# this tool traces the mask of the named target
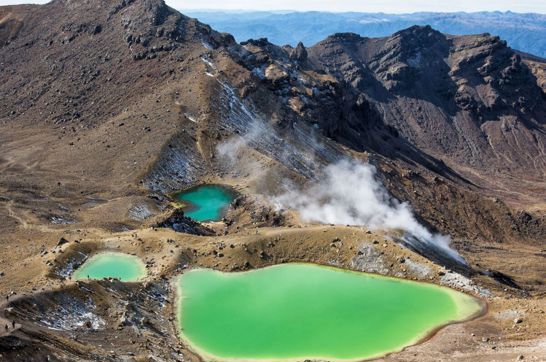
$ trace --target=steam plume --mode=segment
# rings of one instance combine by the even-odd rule
[[[407,203],[402,203],[391,197],[381,183],[375,179],[375,167],[365,163],[345,160],[342,151],[326,143],[324,144],[309,136],[309,129],[304,130],[297,125],[293,125],[291,142],[285,142],[265,120],[244,104],[229,84],[221,83],[223,88],[224,126],[237,134],[224,142],[217,147],[217,153],[225,165],[231,172],[242,173],[259,184],[266,182],[270,179],[263,164],[250,156],[250,149],[254,150],[276,160],[284,166],[315,182],[304,191],[284,179],[285,193],[269,198],[278,208],[293,209],[299,212],[301,218],[306,221],[326,223],[360,225],[375,229],[396,229],[404,231],[404,235],[398,240],[428,258],[442,264],[466,266],[464,259],[454,250],[449,247],[450,237],[432,233],[417,221]]]
[[[403,242],[416,249],[424,248],[418,243],[424,243],[433,248],[436,254],[446,254],[459,263],[466,264],[463,258],[454,250],[449,247],[450,237],[438,234],[433,234],[417,221],[407,203],[402,203],[391,197],[383,186],[375,178],[375,168],[369,164],[353,161],[344,160],[325,167],[322,179],[304,190],[290,188],[284,193],[273,198],[273,201],[277,207],[297,210],[303,221],[337,224],[364,225],[372,229],[397,229],[402,230],[406,233],[403,238]]]

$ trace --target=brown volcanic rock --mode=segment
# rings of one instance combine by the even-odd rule
[[[2,85],[2,112],[15,111],[15,116],[25,112],[28,118],[36,119],[40,111],[47,110],[40,118],[59,124],[73,120],[83,119],[87,125],[107,116],[121,104],[129,103],[132,97],[149,92],[154,85],[169,78],[174,70],[159,64],[154,75],[139,72],[140,65],[133,60],[142,59],[150,60],[168,57],[170,62],[187,60],[193,48],[201,45],[202,40],[213,44],[221,38],[209,28],[172,10],[159,1],[114,1],[68,2],[57,0],[44,6],[23,8],[28,11],[20,20],[17,37],[4,48],[1,57],[7,83]],[[123,91],[130,84],[141,91],[137,94]],[[0,114],[2,120],[10,120],[10,114]],[[106,94],[113,96],[94,99],[93,96]],[[23,10],[15,6],[15,14]],[[101,92],[96,91],[100,85]]]
[[[335,34],[306,50],[305,62],[293,60],[294,48],[278,47],[264,39],[243,43],[246,53],[231,54],[243,65],[261,78],[275,97],[265,96],[260,92],[248,94],[258,105],[264,97],[292,111],[283,114],[280,121],[287,126],[301,118],[321,129],[323,134],[356,150],[367,150],[389,157],[419,164],[446,176],[453,175],[453,170],[464,178],[488,189],[500,189],[502,198],[520,206],[532,204],[533,195],[543,197],[545,186],[542,181],[546,172],[545,131],[546,97],[541,85],[543,61],[537,58],[531,63],[507,47],[505,42],[486,34],[471,36],[452,36],[442,34],[428,27],[415,26],[385,38],[371,39],[348,33]],[[515,174],[527,180],[524,188],[513,179]]]
[[[496,174],[499,169],[504,175],[525,170],[528,178],[541,179],[546,169],[546,159],[544,155],[546,106],[544,91],[539,88],[535,77],[520,56],[507,47],[505,42],[488,35],[453,37],[441,34],[428,27],[414,27],[399,32],[388,38],[378,39],[361,38],[355,35],[340,35],[331,37],[308,50],[313,64],[351,84],[352,92],[363,92],[380,113],[383,122],[397,129],[401,136],[419,149],[457,165],[478,169],[480,173]]]
[[[43,6],[8,7],[6,11],[21,20],[19,32],[1,51],[2,83],[0,87],[0,124],[5,126],[19,142],[35,137],[28,149],[35,163],[39,162],[45,173],[54,174],[55,183],[65,184],[86,177],[90,185],[97,183],[109,185],[98,189],[111,190],[110,184],[116,181],[118,190],[135,186],[168,146],[180,142],[194,159],[200,158],[194,142],[196,130],[185,115],[208,112],[210,102],[206,93],[211,81],[204,74],[205,65],[199,57],[207,51],[204,44],[213,47],[224,41],[229,44],[232,39],[212,31],[209,27],[176,12],[159,0],[74,2],[57,0]],[[8,149],[17,149],[6,130],[3,146],[6,158]],[[21,173],[3,172],[3,178],[20,179]],[[25,181],[31,183],[32,178],[27,177]]]
[[[543,59],[531,55],[525,54],[521,54],[523,60],[528,66],[537,80],[537,85],[543,89],[546,93],[546,64]]]

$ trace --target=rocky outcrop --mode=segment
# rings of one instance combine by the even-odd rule
[[[289,56],[291,60],[301,63],[303,63],[307,61],[308,54],[306,49],[302,42],[299,42],[296,47],[290,51],[290,55]]]
[[[192,220],[184,215],[184,211],[180,209],[175,209],[166,219],[160,222],[155,226],[160,227],[170,228],[178,232],[190,234],[206,236],[215,235],[215,232],[199,223]]]

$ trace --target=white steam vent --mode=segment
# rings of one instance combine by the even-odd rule
[[[376,171],[372,165],[360,162],[344,160],[324,167],[323,179],[303,190],[289,187],[286,192],[273,198],[273,202],[278,208],[293,209],[299,212],[300,216],[304,221],[334,224],[362,225],[374,229],[400,229],[406,232],[403,241],[417,249],[422,249],[426,245],[434,248],[437,254],[442,253],[459,263],[466,264],[463,258],[454,250],[449,247],[450,237],[438,234],[433,234],[417,221],[412,211],[407,203],[402,203],[391,197],[381,183],[374,178]]]

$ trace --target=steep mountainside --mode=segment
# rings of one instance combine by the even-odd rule
[[[0,293],[8,299],[0,307],[0,319],[16,321],[12,329],[0,329],[0,361],[42,361],[45,354],[52,360],[202,360],[178,339],[171,300],[176,298],[171,281],[186,268],[203,267],[235,272],[290,261],[313,262],[448,285],[481,296],[491,303],[488,315],[467,324],[450,326],[426,343],[385,358],[389,361],[436,361],[460,353],[463,360],[489,361],[493,350],[484,340],[498,335],[499,361],[512,361],[521,353],[546,356],[543,346],[544,253],[546,196],[546,143],[545,60],[513,51],[504,41],[488,35],[448,36],[427,27],[412,27],[384,38],[366,38],[350,33],[334,34],[312,47],[277,46],[262,38],[237,44],[231,35],[219,32],[166,6],[162,0],[55,0],[43,6],[0,6]],[[402,243],[401,230],[306,223],[292,211],[276,209],[272,197],[290,188],[305,187],[325,180],[324,168],[348,159],[373,165],[380,193],[383,185],[392,196],[412,207],[419,224],[431,232],[451,235],[453,248],[466,260],[466,264],[440,258],[425,244]],[[239,195],[221,221],[199,226],[173,210],[173,192],[202,183],[229,184]],[[144,283],[123,283],[113,280],[77,282],[66,279],[73,267],[92,254],[105,250],[117,250],[138,255],[145,261],[149,274]],[[526,323],[511,323],[522,314]],[[171,230],[173,223],[189,233]]]
[[[525,170],[528,176],[540,180],[544,178],[545,165],[545,136],[546,104],[543,91],[537,86],[535,78],[519,57],[500,40],[489,36],[447,37],[427,27],[414,27],[395,34],[391,38],[370,40],[343,35],[327,39],[310,50],[310,61],[330,73],[336,73],[358,93],[364,94],[374,103],[384,122],[396,128],[402,136],[418,148],[440,157],[453,160],[454,164],[478,168],[486,172],[503,173],[512,173]],[[345,61],[339,62],[339,52],[344,53]]]
[[[292,96],[287,103],[308,122],[316,123],[326,135],[356,150],[372,150],[386,156],[412,160],[427,165],[425,159],[433,157],[441,160],[469,181],[505,192],[508,200],[515,203],[528,202],[526,195],[543,194],[545,169],[545,126],[546,102],[540,74],[544,68],[544,63],[536,60],[528,66],[520,54],[513,51],[500,39],[486,35],[457,37],[446,36],[428,27],[413,27],[386,38],[369,39],[353,34],[336,34],[306,50],[301,44],[296,48],[279,48],[265,41],[247,43],[246,47],[260,54],[259,61],[247,61],[247,67],[257,69],[276,86],[280,97]],[[323,90],[308,81],[306,93],[298,90],[297,86],[305,83],[305,78],[298,76],[307,72],[326,74],[333,79],[328,90]],[[291,54],[299,53],[306,55],[294,63]]]

